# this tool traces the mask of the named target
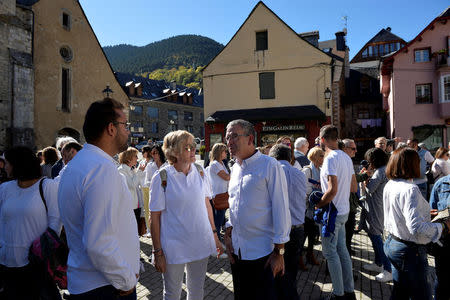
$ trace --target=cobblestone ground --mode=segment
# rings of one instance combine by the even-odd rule
[[[352,247],[356,254],[352,256],[354,275],[356,279],[355,284],[355,290],[357,299],[365,299],[382,300],[389,299],[393,282],[385,283],[380,283],[375,280],[375,273],[366,271],[361,267],[367,263],[372,263],[374,259],[374,253],[368,236],[363,232],[354,235]],[[310,299],[315,300],[332,291],[332,286],[330,277],[325,275],[325,261],[322,256],[321,251],[321,245],[315,245],[315,253],[321,263],[319,266],[312,266],[307,263],[308,271],[299,271],[297,287],[302,300]],[[233,299],[233,288],[232,277],[229,263],[227,259],[222,259],[210,258],[209,261],[205,285],[205,300],[214,300]],[[152,249],[151,244],[151,239],[145,238],[141,238],[141,256],[145,261],[145,272],[141,275],[137,289],[138,299],[162,299],[162,281],[161,274],[155,271],[154,267],[149,263]],[[182,299],[186,299],[186,285],[183,283]],[[430,266],[434,267],[434,259],[429,258]]]

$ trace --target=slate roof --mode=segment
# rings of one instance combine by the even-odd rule
[[[142,83],[143,93],[142,98],[134,94],[132,97],[152,100],[173,103],[175,103],[162,97],[166,96],[163,90],[171,90],[172,88],[170,83],[163,80],[154,80],[126,73],[114,72],[115,76],[120,85],[128,95],[128,90],[126,87],[130,82],[134,82],[135,86]],[[199,90],[192,88],[188,88],[182,85],[176,85],[176,91],[181,92],[192,93],[193,97],[193,106],[199,107],[203,107],[203,94],[199,94]],[[179,94],[176,104],[183,104],[183,97]]]
[[[450,5],[445,11],[438,16],[438,18],[446,17],[450,17]]]
[[[370,40],[365,44],[370,44],[380,42],[385,42],[394,41],[403,40],[403,39],[394,34],[389,30],[383,28]]]
[[[210,116],[215,119],[215,122],[226,122],[237,119],[244,119],[249,121],[270,120],[286,119],[287,120],[325,120],[326,116],[316,105],[307,105],[303,106],[292,106],[284,107],[262,108],[252,109],[230,110],[217,111]]]

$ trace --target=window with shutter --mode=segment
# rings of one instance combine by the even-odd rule
[[[262,73],[259,73],[259,81],[260,95],[260,99],[275,99],[275,95],[274,72],[266,72]]]

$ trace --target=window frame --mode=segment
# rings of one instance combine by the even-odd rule
[[[167,114],[168,120],[177,121],[178,121],[179,117],[178,119],[178,112],[177,110],[169,109],[168,108]],[[175,117],[171,116],[170,113],[171,112],[176,112]]]
[[[432,90],[432,83],[418,83],[420,84],[415,84],[415,92],[416,104],[431,104],[433,103]],[[417,88],[421,86],[429,86],[429,99],[427,102],[419,101],[418,98],[417,92]],[[422,87],[421,91],[423,92],[424,90]],[[420,98],[424,98],[423,96]]]
[[[275,83],[275,72],[261,72],[259,73],[258,74],[259,79],[258,77],[260,100],[273,100],[276,98]],[[273,93],[271,94],[267,93],[267,95],[262,93],[266,92],[266,90],[267,89],[263,88],[262,89],[264,81],[268,79],[263,78],[263,77],[268,74],[273,74],[273,78],[272,82],[273,88],[272,87]]]
[[[255,40],[256,44],[255,47],[256,51],[261,51],[268,50],[268,30],[264,30],[260,31],[256,31],[255,34]],[[265,34],[265,43],[264,40],[261,40],[261,34]]]
[[[72,86],[71,88],[72,73],[70,68],[62,65],[61,70],[61,111],[65,112],[70,113],[71,109],[71,104]]]
[[[187,121],[192,122],[194,119],[194,115],[192,111],[184,111],[184,121]],[[190,114],[190,118],[186,116],[189,116]]]
[[[159,109],[158,107],[148,106],[147,109],[147,117],[151,119],[158,119],[159,117]],[[156,110],[156,116],[152,116],[149,114],[149,110],[152,109]]]
[[[447,101],[445,98],[445,83],[444,81],[447,77],[450,85],[450,74],[445,74],[441,76],[439,80],[440,84],[440,93],[439,102],[442,103],[450,103],[450,95],[449,93],[449,98]]]
[[[72,30],[71,29],[71,15],[70,13],[66,11],[62,11],[61,18],[61,24],[64,29],[68,31]],[[65,16],[67,16],[67,24],[65,24]]]
[[[414,63],[426,63],[431,62],[431,47],[425,47],[421,48],[415,48],[413,52],[413,55]],[[416,61],[416,52],[418,51],[428,51],[428,60],[426,61]]]

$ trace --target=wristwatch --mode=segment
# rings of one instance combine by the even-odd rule
[[[276,248],[275,246],[274,251],[274,252],[278,254],[279,255],[284,255],[285,253],[285,249],[283,248]]]

